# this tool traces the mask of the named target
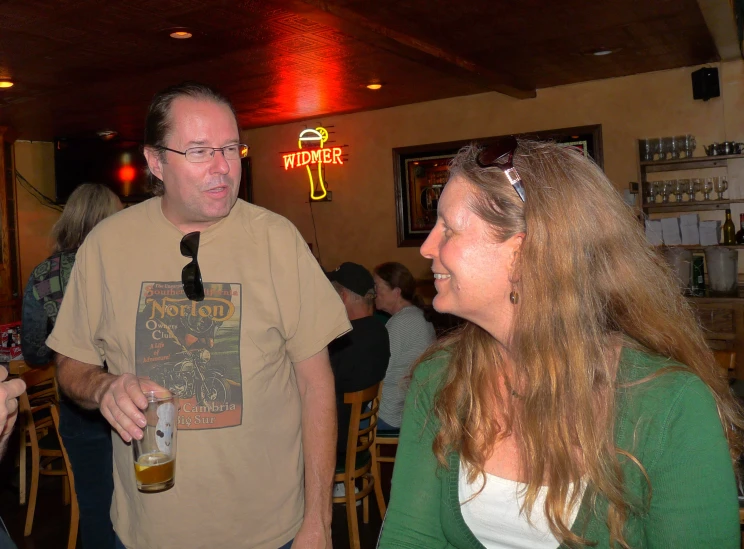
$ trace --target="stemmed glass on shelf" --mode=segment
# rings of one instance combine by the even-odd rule
[[[709,177],[704,179],[702,184],[702,188],[704,195],[704,200],[710,200],[710,194],[714,187],[713,182],[713,178]]]
[[[714,183],[716,191],[718,195],[718,200],[723,200],[723,193],[728,189],[728,183],[725,177],[717,177]]]
[[[689,197],[689,201],[696,201],[696,193],[700,192],[701,188],[700,179],[698,178],[693,178],[687,180],[688,185],[687,190]]]
[[[675,180],[665,180],[661,182],[661,187],[662,203],[669,203],[669,195],[673,192],[675,184]]]

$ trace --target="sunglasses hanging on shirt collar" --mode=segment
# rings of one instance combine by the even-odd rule
[[[200,268],[197,259],[200,237],[200,232],[197,231],[186,234],[182,239],[180,243],[180,250],[182,255],[191,259],[190,263],[184,266],[182,272],[182,281],[183,289],[188,299],[195,301],[201,301],[205,298]]]

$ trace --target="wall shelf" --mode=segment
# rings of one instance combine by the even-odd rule
[[[702,200],[682,202],[672,202],[664,204],[660,203],[650,204],[648,203],[644,204],[643,209],[646,213],[685,212],[690,211],[703,211],[722,210],[729,209],[730,204],[737,203],[744,203],[744,199],[724,199],[720,200]],[[646,183],[644,180],[644,188]]]
[[[644,161],[640,162],[642,172],[649,173],[709,168],[726,167],[729,160],[738,159],[744,159],[744,155],[723,155],[719,156],[706,156],[681,159],[657,161]]]
[[[737,378],[744,379],[744,287],[740,287],[734,296],[717,296],[708,292],[700,296],[687,296],[688,301],[696,312],[703,328],[705,336],[712,348],[731,349],[737,352]],[[744,160],[744,155],[726,155],[724,156],[705,156],[672,160],[639,162],[640,176],[640,194],[642,211],[645,215],[681,212],[712,211],[729,209],[731,204],[744,203],[744,199],[700,200],[690,202],[646,203],[648,184],[647,175],[653,173],[720,168],[728,170],[730,160]],[[681,248],[696,252],[702,252],[706,247],[701,246],[679,245],[666,248]],[[744,245],[720,245],[720,246],[744,251]],[[660,245],[657,249],[665,247]]]
[[[707,246],[697,245],[672,245],[662,244],[662,245],[654,246],[659,249],[668,248],[679,248],[702,252],[707,248],[715,247],[735,249],[740,250],[744,250],[744,244],[723,245],[723,244]]]

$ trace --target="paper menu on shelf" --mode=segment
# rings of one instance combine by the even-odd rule
[[[667,245],[678,245],[682,244],[680,230],[679,219],[675,217],[671,218],[665,218],[661,220],[663,242]]]
[[[680,217],[681,240],[683,245],[699,245],[700,243],[699,222],[697,214],[682,214]]]
[[[662,232],[662,228],[661,221],[655,220],[650,220],[646,219],[645,224],[646,237],[650,245],[659,245],[663,244]]]
[[[699,225],[700,231],[700,244],[703,246],[718,245],[719,241],[721,226],[721,222],[710,220],[708,221],[700,221]]]

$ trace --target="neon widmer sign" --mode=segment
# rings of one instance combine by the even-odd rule
[[[299,151],[288,153],[282,155],[284,169],[288,170],[305,166],[308,174],[310,185],[310,199],[315,200],[321,200],[326,197],[327,193],[322,173],[324,164],[344,164],[342,157],[343,151],[341,147],[323,148],[328,138],[328,131],[322,127],[312,129],[305,129],[300,134],[298,142]],[[311,166],[317,166],[318,184],[315,185]]]

